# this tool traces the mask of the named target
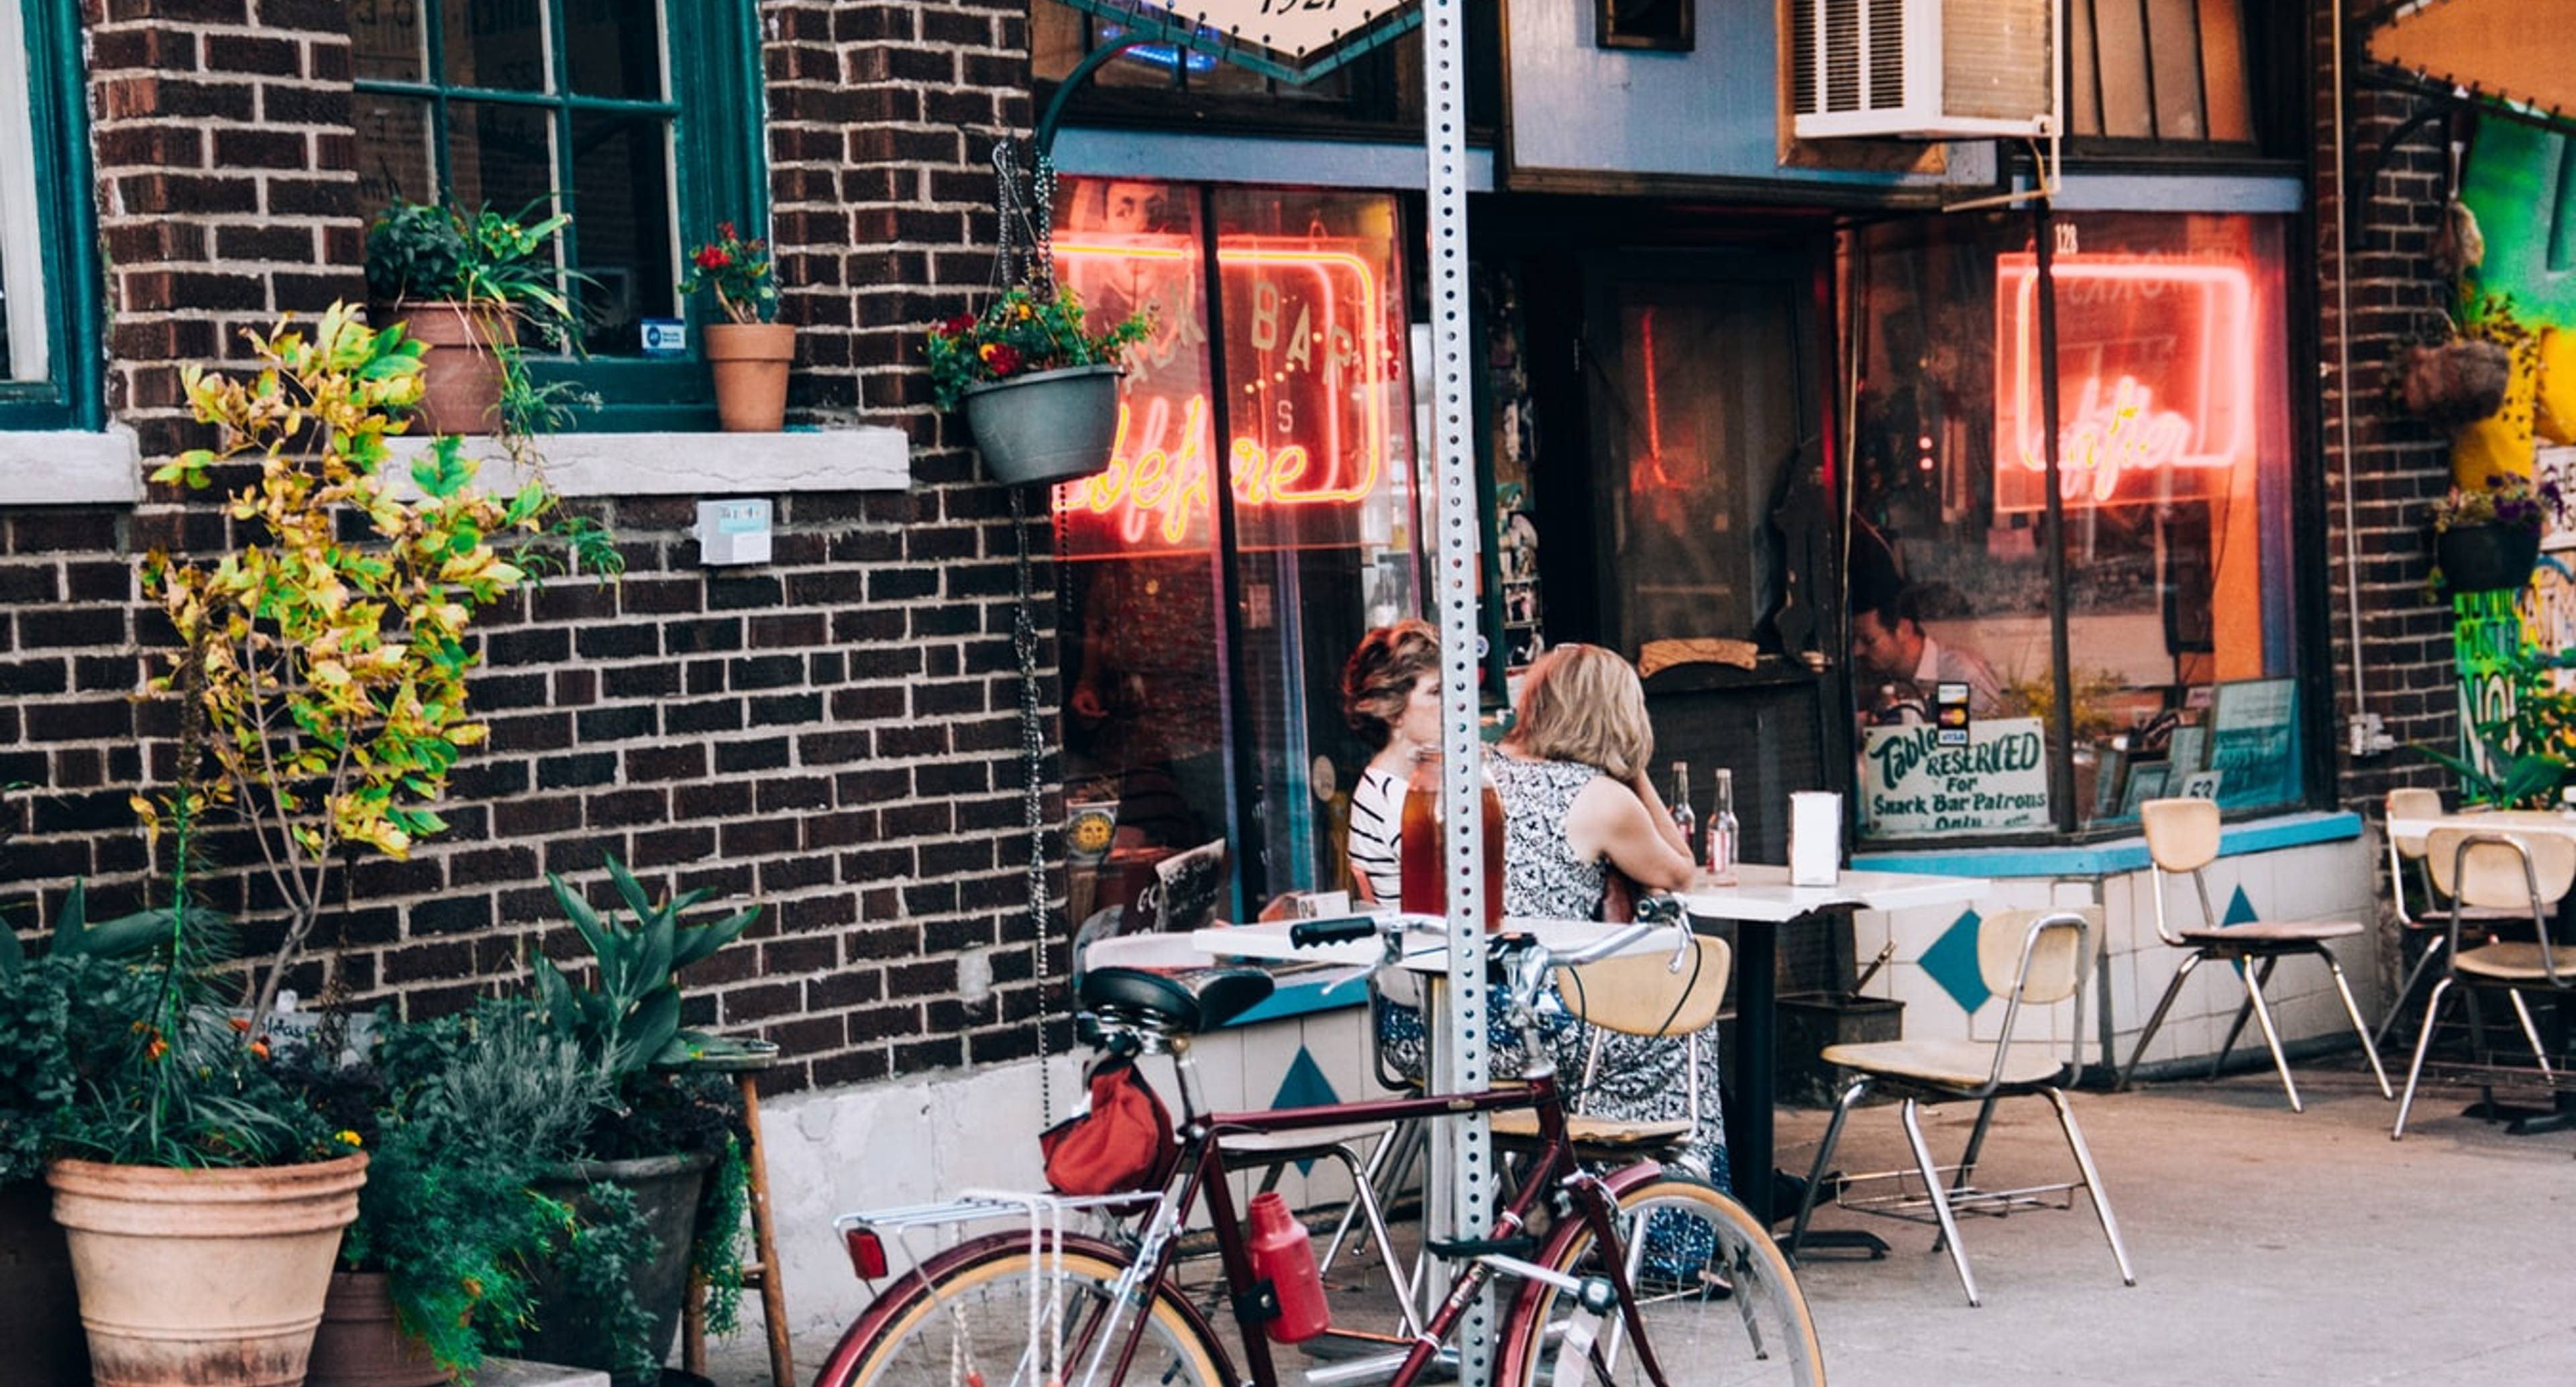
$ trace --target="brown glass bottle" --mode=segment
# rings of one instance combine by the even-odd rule
[[[1441,783],[1442,759],[1434,755],[1417,760],[1404,803],[1400,829],[1400,903],[1405,912],[1438,915],[1447,913],[1443,799]],[[1489,776],[1479,769],[1483,824],[1484,923],[1488,934],[1500,932],[1503,910],[1505,820],[1499,793]]]

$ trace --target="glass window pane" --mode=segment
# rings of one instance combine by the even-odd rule
[[[357,79],[414,82],[426,81],[426,29],[422,8],[424,0],[353,0],[348,9],[355,73]]]
[[[1062,80],[1078,63],[1086,50],[1086,17],[1058,0],[1032,0],[1030,15],[1031,69],[1033,78],[1048,81]]]
[[[2240,0],[2199,0],[2199,27],[2209,140],[2248,142],[2254,141],[2249,75],[2246,69]]]
[[[446,82],[451,85],[515,91],[540,92],[553,90],[547,57],[547,0],[441,0],[441,24]]]
[[[2067,89],[2070,133],[2080,136],[2102,135],[2102,105],[2097,70],[2096,38],[2092,22],[2093,0],[2067,0],[2069,66]]]
[[[0,380],[15,380],[19,378],[13,371],[10,334],[12,301],[9,294],[7,277],[10,266],[4,253],[0,253]],[[11,209],[0,207],[0,218],[9,215]],[[0,246],[0,252],[5,252],[5,246]]]
[[[666,92],[661,38],[662,20],[660,0],[571,0],[565,12],[566,53],[570,90],[583,95],[649,101],[662,99]]]
[[[2142,12],[2132,0],[2096,0],[2093,9],[2094,51],[2098,72],[2102,135],[2120,138],[2152,138],[2155,133],[2148,83],[2148,52]]]
[[[371,217],[398,198],[421,203],[437,202],[437,185],[433,155],[433,129],[429,101],[359,91],[354,97],[361,212]]]
[[[1178,83],[1177,69],[1179,58],[1170,44],[1146,44],[1124,51],[1101,67],[1092,80],[1099,86],[1162,89],[1175,89]],[[1097,26],[1095,44],[1114,43],[1124,32],[1117,26],[1103,22]]]
[[[2201,56],[2197,18],[2198,0],[2146,0],[2155,105],[2156,133],[2160,139],[2198,141],[2208,138],[2202,109]]]
[[[639,318],[677,316],[676,289],[679,262],[672,241],[668,121],[657,117],[621,117],[577,111],[572,118],[574,182],[572,204],[579,269],[598,282],[579,287],[586,350],[605,356],[640,352]]]
[[[468,209],[486,208],[514,216],[555,192],[552,114],[540,108],[459,101],[449,105],[450,193],[457,204]]]

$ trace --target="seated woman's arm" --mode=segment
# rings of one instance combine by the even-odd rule
[[[1699,874],[1688,856],[1673,844],[1680,832],[1667,815],[1650,809],[1632,787],[1606,775],[1595,777],[1576,797],[1566,817],[1567,844],[1580,859],[1607,860],[1639,885],[1650,890],[1678,891],[1692,884]]]

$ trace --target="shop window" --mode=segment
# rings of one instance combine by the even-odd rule
[[[371,214],[397,197],[542,216],[549,203],[573,214],[560,247],[561,287],[575,307],[581,337],[539,374],[588,386],[607,404],[602,416],[575,413],[594,427],[712,427],[713,415],[705,366],[696,360],[645,357],[642,328],[646,320],[701,316],[704,307],[680,300],[682,238],[704,236],[722,219],[757,225],[767,214],[755,79],[757,40],[753,7],[742,0],[519,0],[501,5],[452,0],[361,0],[351,5],[361,203]]]
[[[1108,470],[1054,493],[1061,559],[1063,706],[1074,917],[1133,902],[1160,862],[1223,838],[1234,853],[1231,908],[1242,912],[1273,892],[1340,883],[1341,803],[1365,755],[1344,725],[1336,687],[1344,658],[1368,628],[1418,611],[1410,399],[1398,211],[1393,197],[1070,178],[1061,184],[1054,245],[1060,276],[1101,317],[1148,310],[1156,326],[1123,380],[1119,430]]]
[[[86,134],[80,128],[81,70],[71,8],[36,0],[0,0],[0,429],[98,428],[100,424],[98,392],[78,366],[95,354],[88,342],[99,312],[88,266]]]
[[[2068,130],[2073,136],[2145,141],[2251,143],[2257,138],[2248,32],[2239,0],[2067,0]]]
[[[2276,218],[2133,214],[2062,217],[2055,222],[2059,471],[2064,547],[2062,602],[2053,604],[2044,519],[2049,499],[2036,262],[2025,218],[1951,219],[1871,230],[1856,263],[1862,312],[1850,581],[1864,835],[1879,838],[2133,828],[2139,802],[2165,794],[2205,794],[2235,812],[2304,802],[2297,640],[2282,223]],[[2073,743],[2056,742],[2053,609],[2063,608]]]

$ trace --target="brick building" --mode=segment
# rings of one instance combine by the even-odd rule
[[[756,899],[770,907],[751,938],[698,970],[696,1020],[786,1047],[774,1088],[830,1090],[795,1109],[784,1159],[815,1178],[783,1196],[791,1222],[878,1196],[850,1167],[918,1158],[910,1132],[932,1124],[943,1179],[1023,1154],[965,1157],[993,1113],[1034,1114],[1038,1086],[1009,499],[930,405],[914,343],[993,278],[990,142],[1017,129],[1102,30],[1055,1],[367,4],[323,0],[0,0],[0,897],[52,906],[80,879],[107,905],[146,893],[149,867],[126,797],[166,761],[167,711],[135,699],[163,631],[135,577],[155,547],[210,554],[235,538],[218,506],[142,477],[203,437],[185,415],[180,371],[240,360],[238,330],[363,296],[364,229],[392,193],[510,205],[570,189],[606,334],[696,311],[660,285],[719,218],[767,222],[798,331],[792,433],[708,433],[704,371],[638,357],[630,339],[561,369],[605,403],[546,447],[562,490],[616,534],[624,580],[553,578],[514,596],[481,624],[489,747],[454,778],[449,831],[406,861],[360,860],[324,926],[338,991],[356,1004],[441,1010],[517,975],[557,928],[542,872],[595,874],[615,852],[654,880]],[[1793,290],[1763,322],[1811,372],[1777,388],[1748,361],[1702,393],[1799,405],[1709,454],[1792,460],[1695,482],[1755,553],[1869,440],[1817,444],[1799,414],[1842,413],[1835,326],[1854,302],[1882,350],[1915,320],[1988,322],[2026,213],[1940,218],[1943,203],[2009,188],[2017,173],[1987,141],[1949,146],[1945,164],[1861,158],[1781,135],[1769,80],[1726,85],[1722,64],[1781,51],[1770,5],[1700,0],[1697,50],[1643,56],[1601,47],[1586,6],[1476,4],[1480,323],[1500,399],[1498,482],[1553,528],[1538,575],[1492,569],[1491,586],[1528,589],[1492,619],[1498,696],[1524,635],[1627,647],[1697,632],[1658,624],[1640,578],[1662,561],[1611,537],[1638,521],[1582,480],[1609,451],[1577,421],[1661,407],[1622,275]],[[2295,685],[2299,765],[2247,820],[2291,819],[2359,862],[2356,822],[2389,783],[2430,778],[2411,761],[2347,752],[2355,622],[2361,689],[2399,742],[2456,734],[2447,615],[2422,596],[2422,509],[2447,476],[2445,440],[2379,405],[2379,380],[2443,289],[2430,260],[2448,178],[2442,127],[2419,128],[2369,188],[2351,234],[2349,372],[2342,369],[2333,152],[2357,171],[2421,98],[2350,82],[2339,110],[2333,34],[2245,4],[2235,54],[2204,46],[2191,60],[2202,97],[2124,116],[2112,81],[2078,93],[2062,209],[2084,239],[2175,256],[2237,237],[2283,293],[2267,304],[2258,524],[2213,509],[2193,542],[2263,631],[2178,633],[2166,616],[2170,704],[2187,685]],[[1053,930],[1138,885],[1097,852],[1067,864],[1060,826],[1089,807],[1124,831],[1160,795],[1235,847],[1230,908],[1335,880],[1334,778],[1356,770],[1330,709],[1338,652],[1357,630],[1417,606],[1407,371],[1371,376],[1338,460],[1246,409],[1227,454],[1372,466],[1348,513],[1237,501],[1223,524],[1101,488],[1033,523]],[[1266,257],[1302,235],[1349,281],[1321,288],[1361,343],[1332,368],[1403,360],[1421,229],[1418,41],[1408,40],[1304,93],[1169,49],[1139,51],[1072,104],[1067,276],[1117,294],[1140,248],[1194,264],[1159,363],[1172,418],[1224,417],[1246,354],[1276,350],[1261,337]],[[1650,687],[1677,755],[1730,765],[1755,800],[1815,785],[1852,790],[1850,709],[1868,690],[1841,674],[1854,574],[1766,568],[1705,577],[1757,666],[1740,677],[1672,677]],[[1859,411],[1932,489],[1881,488],[1913,583],[1979,547],[2029,571],[2028,512],[2008,522],[1986,396],[1900,399],[1858,382]],[[1167,721],[1224,730],[1208,746],[1126,742],[1077,692],[1118,653],[1108,620],[1222,633],[1205,699]],[[2085,853],[2121,834],[2117,797],[2070,803],[2082,759],[2068,748],[2040,819],[2000,838],[2017,847]],[[695,503],[742,495],[775,505],[775,557],[750,569],[701,564]],[[1866,298],[1850,268],[1973,265],[1972,287],[1947,300]],[[1934,997],[1929,969],[1905,970],[1949,921],[1865,922],[1913,943],[1892,978]],[[1131,605],[1175,574],[1213,587],[1181,617]],[[2084,32],[2115,67],[2145,68],[2154,35]],[[236,862],[205,883],[254,924],[264,903]],[[1949,608],[1933,624],[1994,642],[2015,614]],[[1784,634],[1777,585],[1817,594],[1822,626]],[[2262,568],[2221,574],[2228,534],[2265,547]],[[2052,858],[2030,889],[2090,881]],[[1243,1086],[1257,1102],[1278,1079],[1249,1057]],[[1718,299],[1653,300],[1673,323]],[[1748,823],[1757,855],[1779,851],[1776,824]]]

